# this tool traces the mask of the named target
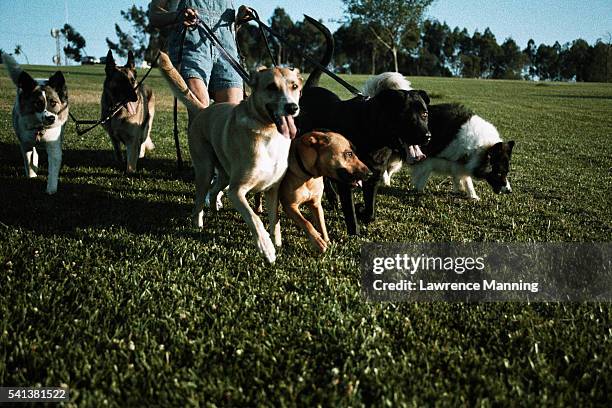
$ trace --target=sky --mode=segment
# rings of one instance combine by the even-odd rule
[[[531,37],[538,44],[543,43],[551,45],[557,40],[562,44],[582,37],[592,45],[598,38],[607,39],[612,30],[612,0],[592,0],[582,1],[560,0],[437,0],[427,11],[426,16],[446,23],[451,27],[467,28],[471,35],[476,30],[483,31],[488,26],[501,44],[508,36],[513,38],[522,49]],[[119,12],[134,4],[145,7],[149,4],[147,0],[122,1],[118,0],[107,0],[103,2],[98,0],[0,0],[0,48],[11,53],[19,43],[31,64],[51,64],[51,59],[55,52],[55,41],[50,35],[51,28],[61,28],[66,21],[86,38],[86,54],[100,57],[107,53],[105,38],[115,39],[114,25],[117,21],[122,27],[127,27]],[[345,17],[343,2],[339,0],[244,0],[245,4],[257,9],[262,19],[268,19],[275,7],[283,7],[293,20],[300,20],[304,13],[321,20],[334,31]],[[18,62],[27,63],[25,56],[17,56]],[[233,0],[238,5],[240,0]]]

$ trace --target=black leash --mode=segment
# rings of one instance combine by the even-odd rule
[[[250,76],[248,73],[236,59],[228,53],[209,26],[201,19],[198,22],[198,29],[217,49],[221,54],[230,64],[234,69],[242,78],[246,83],[250,83]]]
[[[332,78],[343,86],[350,92],[357,96],[363,96],[361,91],[322,65],[313,58],[301,52],[295,47],[288,43],[288,41],[281,35],[262,22],[256,14],[257,13],[253,13],[253,20],[256,21],[260,28],[261,29],[266,31],[275,37],[287,47],[291,50],[302,55],[309,62]],[[317,21],[308,15],[304,15],[305,19],[313,24],[312,21]]]
[[[258,14],[256,10],[252,9],[249,9],[251,14],[253,15],[255,21],[258,22],[259,32],[260,30],[260,35],[262,38],[266,47],[269,56],[270,56],[272,64],[276,67],[277,65],[270,45],[268,39],[266,35]]]

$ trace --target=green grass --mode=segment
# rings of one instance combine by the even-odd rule
[[[200,233],[189,225],[194,185],[175,169],[170,94],[155,71],[147,81],[159,97],[152,136],[157,148],[151,157],[139,162],[140,174],[128,178],[113,164],[110,141],[100,128],[78,137],[71,122],[68,127],[58,195],[45,196],[46,173],[36,180],[25,179],[10,121],[15,90],[3,71],[0,75],[0,317],[0,385],[67,385],[71,390],[71,406],[287,405],[466,405],[579,406],[606,405],[611,383],[611,309],[609,304],[381,304],[365,302],[360,291],[359,252],[363,242],[537,242],[548,241],[609,242],[611,237],[612,157],[612,85],[599,84],[550,84],[544,87],[528,82],[411,78],[414,86],[431,92],[434,102],[463,101],[497,126],[506,140],[516,139],[511,178],[514,194],[496,197],[482,181],[475,184],[482,201],[475,203],[452,196],[450,179],[433,178],[421,199],[410,192],[406,172],[399,173],[391,188],[382,188],[376,220],[360,238],[347,237],[341,213],[325,213],[333,244],[324,256],[313,253],[305,236],[283,216],[284,245],[274,266],[267,265],[257,253],[245,224],[227,202],[220,215],[205,213],[205,229]],[[98,118],[103,66],[66,69],[73,114],[82,119]],[[29,67],[34,76],[49,76],[49,67]],[[366,78],[355,75],[346,79],[359,87]],[[323,85],[342,91],[338,85],[326,80]],[[183,152],[188,156],[184,131]],[[181,111],[182,127],[187,115]]]

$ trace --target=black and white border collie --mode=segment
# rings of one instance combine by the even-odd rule
[[[426,157],[411,165],[412,181],[418,192],[423,191],[432,172],[452,176],[455,192],[465,194],[469,199],[479,200],[473,185],[472,178],[487,180],[495,193],[512,193],[508,176],[514,141],[503,142],[496,127],[461,104],[452,103],[429,105],[429,128],[432,134],[430,143],[426,146],[422,146],[422,152]],[[400,73],[384,73],[368,79],[363,90],[371,97],[384,89],[411,89],[410,84]],[[390,184],[391,176],[401,168],[402,162],[399,156],[394,154],[390,159],[383,180],[386,185]]]

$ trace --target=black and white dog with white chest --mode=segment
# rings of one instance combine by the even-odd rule
[[[512,193],[508,175],[515,141],[503,142],[496,127],[461,104],[450,103],[429,105],[429,128],[432,135],[430,143],[420,148],[425,156],[410,166],[413,183],[419,193],[423,191],[432,173],[452,175],[455,192],[465,194],[469,199],[479,200],[473,185],[472,178],[487,180],[495,193]],[[411,89],[410,84],[400,73],[384,73],[368,79],[364,91],[371,96],[385,89]],[[384,184],[389,185],[391,176],[402,167],[402,159],[396,154],[392,154],[383,178]]]
[[[17,94],[13,112],[13,126],[20,145],[21,152],[23,157],[26,177],[33,178],[37,176],[38,166],[38,156],[37,147],[44,147],[48,155],[48,176],[46,192],[53,195],[57,191],[62,158],[62,142],[64,130],[68,117],[68,97],[65,79],[61,71],[57,71],[47,80],[36,80],[23,70],[13,57],[7,54],[2,54],[2,58],[10,77],[17,88]]]
[[[336,183],[336,187],[348,231],[352,235],[358,235],[360,229],[359,222],[368,223],[374,219],[378,186],[392,152],[396,151],[406,159],[414,149],[409,146],[426,145],[430,137],[428,126],[428,110],[429,98],[426,92],[421,90],[406,90],[384,89],[369,99],[361,95],[348,100],[341,100],[339,96],[327,89],[317,86],[322,71],[316,68],[307,79],[300,100],[301,114],[296,120],[301,134],[317,129],[326,129],[342,134],[355,146],[357,155],[368,167],[373,174],[363,182],[363,193],[364,203],[360,211],[356,211],[351,186],[345,183]],[[320,65],[325,66],[331,61],[334,47],[333,38],[328,29],[318,22],[309,20],[313,24],[324,34],[328,46]],[[334,202],[338,201],[336,195],[326,183],[326,196]]]

